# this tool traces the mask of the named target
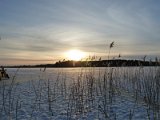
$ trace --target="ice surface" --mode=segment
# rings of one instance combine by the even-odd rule
[[[69,120],[67,119],[76,120],[105,120],[107,115],[107,119],[127,120],[131,119],[136,120],[144,120],[148,119],[148,113],[150,113],[151,120],[155,111],[148,109],[148,105],[143,101],[143,97],[136,100],[135,98],[134,91],[135,89],[130,82],[137,76],[141,79],[141,78],[146,76],[138,76],[139,71],[135,76],[136,71],[138,71],[142,68],[132,67],[134,68],[48,68],[44,71],[43,71],[38,68],[22,68],[18,70],[14,68],[7,69],[7,71],[10,76],[10,80],[2,80],[0,83],[0,120],[12,119],[25,120],[31,119],[36,120]],[[113,79],[114,93],[112,102],[109,102],[109,92],[104,92],[100,93],[100,87],[98,81],[103,82],[106,74],[106,80]],[[143,74],[148,74],[151,68],[143,68],[145,73]],[[157,68],[152,68],[153,74],[151,75],[156,76]],[[113,71],[109,69],[114,69],[113,74],[111,79],[109,75],[111,71]],[[109,82],[107,84],[106,91],[110,91],[110,89]],[[102,90],[104,86],[101,86]]]

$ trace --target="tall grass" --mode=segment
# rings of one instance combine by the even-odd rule
[[[104,114],[104,118],[109,119],[119,119],[117,115],[116,110],[112,107],[119,101],[115,100],[120,97],[125,95],[127,98],[135,100],[135,106],[128,111],[128,119],[134,119],[134,115],[136,114],[136,106],[142,103],[147,106],[146,111],[148,114],[148,119],[159,119],[158,113],[159,115],[160,91],[159,83],[160,77],[160,68],[147,68],[149,69],[143,68],[127,68],[112,68],[108,67],[107,69],[100,70],[96,73],[94,68],[89,68],[88,71],[84,70],[81,71],[78,76],[77,79],[73,79],[73,82],[67,83],[67,74],[61,73],[57,73],[57,79],[50,79],[43,77],[39,81],[35,81],[31,80],[31,85],[30,92],[35,96],[30,105],[32,106],[31,117],[29,118],[34,119],[34,114],[37,110],[42,112],[44,108],[43,109],[44,104],[48,104],[46,109],[51,117],[55,115],[55,106],[58,101],[60,96],[64,101],[66,108],[64,109],[66,112],[66,118],[73,119],[75,115],[79,116],[84,115],[91,111],[95,109],[99,111],[97,117]],[[11,118],[19,119],[19,112],[23,106],[24,101],[21,101],[21,94],[16,97],[16,93],[18,89],[14,83],[9,85],[4,83],[3,84],[0,90],[1,94],[1,113],[3,113]]]

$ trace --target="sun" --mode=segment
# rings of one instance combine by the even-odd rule
[[[67,59],[72,60],[78,61],[85,57],[85,53],[79,50],[71,50],[66,53]]]

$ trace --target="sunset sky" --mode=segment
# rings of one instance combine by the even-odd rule
[[[87,56],[92,55],[101,56],[104,60],[106,55],[107,56],[109,48],[109,44],[114,40],[115,45],[111,51],[111,56],[117,57],[120,53],[123,59],[142,59],[143,56],[147,55],[147,59],[151,59],[154,60],[155,56],[160,57],[160,0],[0,0],[0,65],[8,65],[31,64],[36,64],[53,63],[59,60],[67,59],[67,51],[75,49],[83,52]]]

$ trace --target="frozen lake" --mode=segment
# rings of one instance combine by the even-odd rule
[[[54,79],[59,75],[57,74],[62,74],[66,76],[68,80],[73,79],[73,78],[76,79],[78,75],[82,73],[82,74],[86,74],[90,73],[94,74],[95,77],[99,75],[99,72],[102,76],[106,71],[109,72],[109,70],[114,69],[115,76],[117,74],[121,74],[121,75],[126,73],[132,75],[133,73],[133,76],[135,72],[139,72],[139,71],[143,70],[144,74],[146,74],[150,72],[153,72],[153,74],[156,74],[156,71],[160,68],[158,67],[142,67],[144,68],[138,67],[116,67],[108,68],[102,67],[98,68],[96,67],[94,68],[45,68],[18,68],[9,68],[8,67],[7,72],[10,76],[12,78],[16,73],[16,80],[20,82],[20,81],[35,80],[39,80],[39,77],[47,77],[44,79]]]
[[[160,116],[159,112],[160,108],[154,106],[159,106],[160,98],[160,90],[159,86],[160,80],[160,67],[115,67],[111,68],[45,68],[19,68],[21,69],[13,68],[8,68],[7,71],[10,77],[9,81],[5,79],[0,82],[0,111],[0,119],[4,120],[9,119],[26,119],[50,120],[48,119],[66,120],[70,119],[95,120],[113,119],[122,120],[120,119],[129,120],[133,119],[140,120],[153,119],[155,118],[159,120]]]

